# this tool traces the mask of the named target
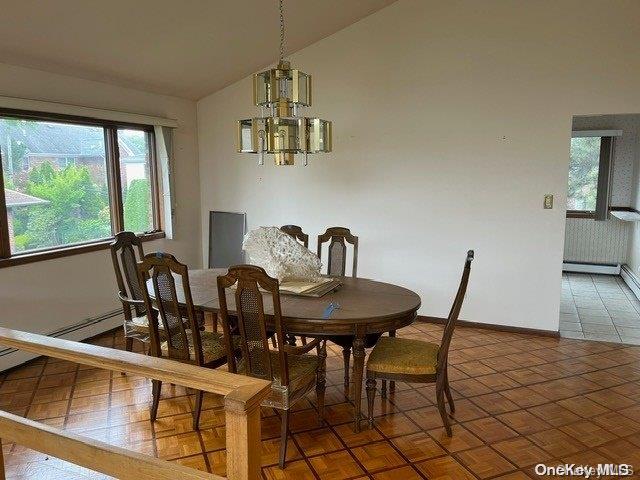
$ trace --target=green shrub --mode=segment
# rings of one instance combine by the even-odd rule
[[[131,182],[125,193],[124,206],[124,225],[126,230],[132,231],[138,233],[151,230],[151,226],[150,209],[151,205],[150,198],[150,185],[148,180],[144,179],[136,179]]]

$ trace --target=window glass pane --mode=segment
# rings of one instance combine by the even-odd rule
[[[567,208],[569,210],[595,211],[596,205],[600,150],[601,137],[579,137],[571,139]]]
[[[16,253],[79,243],[106,238],[112,235],[107,181],[104,130],[99,127],[1,117],[0,122],[0,143],[9,228],[11,253]]]
[[[151,190],[150,155],[150,147],[147,133],[141,130],[125,129],[118,129],[118,142],[124,218],[124,229],[138,233],[154,230]]]

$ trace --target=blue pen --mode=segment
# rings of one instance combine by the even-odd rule
[[[331,302],[325,309],[323,313],[323,318],[326,319],[330,318],[330,317],[334,310],[339,309],[341,306],[337,303]]]

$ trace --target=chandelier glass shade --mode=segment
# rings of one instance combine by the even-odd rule
[[[260,117],[239,120],[237,127],[237,151],[241,153],[251,153],[258,154],[260,165],[264,164],[264,154],[274,154],[275,165],[294,165],[294,154],[303,154],[305,166],[307,162],[307,154],[332,152],[332,127],[331,122],[319,118],[298,116],[300,108],[312,106],[312,80],[310,75],[290,67],[290,62],[283,60],[284,23],[281,3],[281,58],[276,68],[257,73],[253,78],[253,92],[254,104],[261,109]]]

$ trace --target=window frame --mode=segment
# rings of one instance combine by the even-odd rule
[[[154,126],[150,125],[113,121],[94,118],[36,111],[0,108],[0,117],[9,117],[28,120],[63,123],[103,128],[105,139],[106,169],[112,232],[118,232],[124,230],[124,216],[119,153],[117,135],[118,129],[140,130],[145,132],[149,148],[149,171],[151,191],[151,203],[153,226],[151,231],[138,234],[142,241],[156,240],[165,237],[162,222],[162,205],[160,192],[158,164]],[[108,248],[115,236],[85,242],[16,253],[11,253],[8,223],[8,212],[3,186],[0,190],[0,268],[86,253]],[[4,176],[0,151],[0,184],[4,185]]]
[[[598,176],[596,184],[596,210],[566,210],[566,218],[603,219],[607,216],[610,209],[611,177],[613,166],[613,152],[615,136],[610,134],[595,135],[591,134],[579,135],[583,132],[577,131],[572,132],[572,138],[600,137],[601,142],[598,160]]]

